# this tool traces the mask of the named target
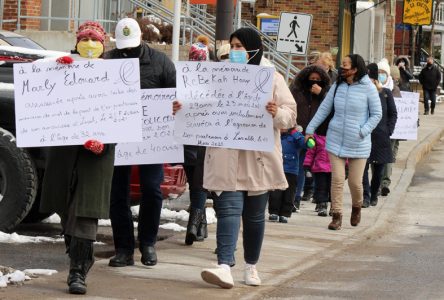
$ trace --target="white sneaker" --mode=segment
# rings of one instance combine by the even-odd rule
[[[202,279],[206,282],[210,284],[212,284],[220,286],[221,288],[230,289],[234,286],[234,283],[232,275],[230,270],[220,267],[212,269],[206,269],[202,270],[201,275]]]
[[[259,278],[257,270],[255,265],[253,265],[247,264],[245,268],[244,279],[245,277],[245,284],[248,285],[253,286],[257,286],[261,285],[261,279]]]

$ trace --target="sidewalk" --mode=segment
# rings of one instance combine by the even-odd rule
[[[232,270],[236,286],[230,290],[224,290],[204,283],[200,277],[201,268],[212,267],[216,262],[216,256],[213,252],[216,246],[215,235],[216,224],[209,225],[209,236],[206,241],[189,246],[184,246],[184,233],[176,234],[165,240],[158,242],[157,249],[159,264],[150,268],[140,264],[140,253],[136,251],[136,266],[121,268],[108,268],[108,258],[97,261],[88,278],[88,295],[81,299],[249,299],[259,299],[263,293],[296,276],[308,268],[332,257],[348,245],[376,236],[388,229],[400,203],[405,199],[404,195],[412,179],[416,164],[430,151],[432,147],[444,134],[444,106],[437,105],[435,115],[421,116],[418,141],[405,141],[400,143],[397,161],[393,169],[391,191],[388,197],[381,197],[378,206],[362,210],[362,221],[358,227],[350,227],[351,200],[348,191],[345,192],[344,205],[343,228],[339,231],[331,231],[326,228],[332,217],[318,217],[314,210],[314,203],[302,202],[301,212],[293,215],[288,224],[273,223],[267,222],[264,242],[260,261],[257,266],[263,283],[261,287],[248,287],[243,284],[243,255],[241,236],[236,253],[237,264]],[[30,282],[39,287],[46,299],[53,297],[59,299],[72,298],[66,293],[65,272],[52,279],[44,279]]]

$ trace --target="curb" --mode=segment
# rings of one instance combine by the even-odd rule
[[[403,201],[405,200],[405,195],[415,173],[416,165],[431,151],[433,147],[444,135],[444,128],[437,128],[420,141],[409,153],[402,169],[401,174],[397,183],[393,190],[380,207],[375,223],[369,227],[358,230],[353,234],[344,240],[339,240],[323,250],[321,253],[316,253],[309,257],[303,262],[296,263],[292,265],[280,275],[276,276],[268,282],[267,286],[262,286],[262,288],[252,291],[247,295],[242,296],[241,299],[260,299],[265,294],[276,289],[276,286],[281,284],[299,275],[304,271],[314,266],[334,257],[345,248],[362,241],[367,240],[376,234],[388,232],[387,227],[394,222],[393,219],[397,214]]]

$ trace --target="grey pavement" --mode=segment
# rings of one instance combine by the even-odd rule
[[[314,204],[303,201],[300,213],[293,215],[288,224],[273,223],[267,222],[261,258],[257,266],[264,285],[257,287],[248,287],[243,284],[243,258],[242,241],[240,237],[236,253],[237,264],[232,270],[236,286],[230,290],[224,290],[208,285],[200,279],[201,268],[211,267],[216,264],[216,256],[213,252],[216,246],[215,234],[216,224],[209,225],[209,236],[206,241],[189,246],[184,246],[184,233],[172,235],[168,238],[157,243],[159,264],[153,267],[143,266],[140,262],[140,254],[136,251],[136,266],[121,268],[112,268],[107,266],[108,258],[98,260],[88,276],[88,295],[82,299],[257,299],[277,286],[302,273],[307,269],[337,255],[345,247],[365,241],[381,234],[390,227],[402,201],[406,198],[406,192],[414,175],[416,164],[425,156],[444,134],[444,106],[438,104],[434,115],[420,116],[420,127],[417,141],[404,141],[400,143],[397,161],[393,169],[391,191],[388,197],[381,197],[378,206],[362,210],[362,221],[358,227],[350,226],[351,201],[349,191],[345,190],[343,228],[339,232],[326,229],[331,217],[318,217],[314,210]],[[4,299],[64,299],[77,298],[66,294],[66,271],[52,277],[42,277],[31,281],[21,288],[20,296],[9,295]],[[7,291],[1,291],[0,299],[6,296]]]

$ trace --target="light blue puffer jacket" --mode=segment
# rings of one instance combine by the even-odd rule
[[[306,130],[306,134],[314,134],[316,129],[328,116],[332,110],[334,104],[334,115],[328,126],[326,147],[329,152],[343,158],[368,158],[371,150],[371,136],[370,134],[379,122],[382,116],[382,111],[379,96],[376,88],[366,74],[361,80],[350,85],[344,82],[338,86],[335,98],[334,95],[336,84],[332,86]]]

